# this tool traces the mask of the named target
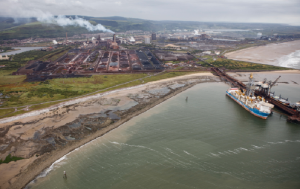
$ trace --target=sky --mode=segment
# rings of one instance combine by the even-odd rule
[[[170,20],[193,21],[218,22],[237,22],[246,23],[250,22],[259,23],[281,23],[295,25],[300,25],[300,0],[0,0],[0,8],[1,6],[0,16],[27,17],[41,17],[47,15],[76,15],[100,17],[117,16],[146,19],[151,20]]]

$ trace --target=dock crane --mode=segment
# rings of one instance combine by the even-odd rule
[[[271,80],[267,83],[268,85],[268,89],[266,93],[264,94],[268,96],[270,95],[271,88],[277,83],[277,82],[280,78],[282,76],[279,76],[273,83]],[[266,80],[265,78],[264,82]]]
[[[274,82],[270,80],[270,81],[267,82],[267,79],[265,78],[262,83],[264,85],[261,85],[261,86],[258,92],[260,93],[256,95],[261,95],[265,97],[269,96],[270,94],[271,89],[277,82],[280,78],[282,76],[279,76]]]
[[[270,81],[269,88],[270,91],[271,89],[277,82],[280,78],[282,76],[279,76],[272,84],[272,81]]]

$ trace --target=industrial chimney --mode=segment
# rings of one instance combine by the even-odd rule
[[[116,34],[113,34],[113,42],[116,42]]]

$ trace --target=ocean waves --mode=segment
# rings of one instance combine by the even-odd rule
[[[290,143],[299,143],[300,141],[300,140],[283,140],[285,141],[270,142],[266,142],[268,143],[260,146],[254,145],[250,145],[252,146],[247,148],[241,147],[232,150],[228,150],[220,152],[216,152],[207,154],[207,156],[212,157],[216,157],[220,158],[222,156],[234,155],[239,154],[243,152],[253,152],[257,150],[266,149],[264,148],[271,147],[273,145],[283,144]]]
[[[284,67],[300,69],[300,50],[298,50],[290,54],[286,55],[282,57],[277,60],[278,65]]]

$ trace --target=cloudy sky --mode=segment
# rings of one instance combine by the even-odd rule
[[[0,16],[38,17],[45,15],[80,15],[100,17],[113,16],[118,16],[156,20],[174,20],[197,21],[246,22],[277,23],[285,23],[295,25],[300,25],[300,0],[0,0],[0,8],[1,6]]]

